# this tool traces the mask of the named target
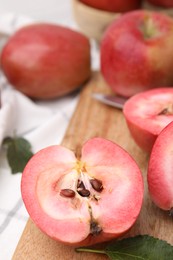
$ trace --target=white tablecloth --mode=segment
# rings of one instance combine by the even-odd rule
[[[34,153],[35,152],[46,146],[54,144],[60,144],[76,105],[79,96],[79,92],[68,95],[68,96],[51,101],[40,101],[35,103],[20,93],[12,89],[7,83],[4,77],[0,74],[0,85],[3,86],[3,99],[11,102],[13,107],[7,109],[7,111],[5,115],[0,114],[0,143],[3,136],[14,131],[19,135],[23,136],[31,142]],[[1,147],[0,154],[0,260],[10,260],[12,256],[25,226],[28,216],[22,201],[21,196],[20,188],[21,174],[12,175],[6,160],[6,156],[5,152]],[[38,18],[36,15],[36,10],[34,19],[40,18],[43,21],[52,21],[77,29],[77,25],[74,23],[70,2],[70,0],[62,2],[62,0],[56,0],[57,5],[58,7],[54,13],[54,17],[52,18],[50,10],[44,10],[44,15],[42,16],[40,11]],[[12,13],[2,13],[1,4],[0,2],[1,15],[0,16],[0,31],[10,34],[25,24],[35,21],[31,18],[26,17],[26,14]],[[93,69],[98,69],[99,65],[99,55],[93,42],[92,43],[92,65]],[[36,1],[32,0],[33,1],[33,7]],[[19,0],[12,3],[16,4]],[[5,1],[3,5],[5,6]]]

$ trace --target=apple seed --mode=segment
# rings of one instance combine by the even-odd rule
[[[78,180],[77,189],[78,191],[82,189],[85,189],[84,183],[80,180]]]
[[[74,191],[71,189],[63,189],[60,191],[60,195],[64,197],[71,198],[73,198],[75,195],[75,191]]]
[[[78,190],[78,193],[83,197],[89,197],[90,195],[90,191],[89,190],[84,188],[85,189]]]
[[[168,109],[166,108],[164,108],[161,112],[160,111],[158,115],[166,115],[168,113]]]
[[[163,109],[158,115],[172,115],[173,113],[173,104],[169,104],[168,107]]]
[[[80,195],[83,197],[87,197],[90,196],[90,191],[89,190],[85,188],[83,181],[79,180],[78,179],[77,190],[77,191],[79,194]]]
[[[103,186],[101,181],[97,179],[91,179],[90,181],[91,185],[93,188],[94,189],[99,192],[101,192],[103,190]]]

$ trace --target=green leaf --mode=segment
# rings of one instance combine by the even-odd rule
[[[3,140],[3,145],[7,147],[7,159],[10,167],[13,174],[16,173],[22,172],[28,161],[33,155],[32,151],[31,150],[31,146],[29,142],[26,139],[19,137],[10,138],[12,137],[8,137]]]
[[[76,249],[76,251],[81,252],[81,251],[106,254],[110,259],[115,260],[169,260],[173,259],[173,246],[172,246],[165,241],[146,235],[142,236],[135,236],[137,237],[127,238],[110,244],[104,249],[106,250],[97,250],[89,248],[80,248]]]
[[[132,238],[122,239],[124,240],[119,241],[115,244],[111,244],[106,248],[106,252],[108,256],[112,259],[115,259],[120,260],[123,256],[127,260],[139,259],[144,260],[167,260],[173,258],[173,247],[170,245],[165,241],[154,238],[150,236],[144,235],[146,236],[139,236]]]

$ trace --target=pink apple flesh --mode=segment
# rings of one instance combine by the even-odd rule
[[[166,126],[173,120],[173,107],[172,103],[173,99],[173,88],[168,88],[159,88],[146,91],[137,94],[130,98],[125,104],[123,110],[124,115],[126,119],[131,134],[138,145],[145,151],[150,152],[155,141],[158,135],[162,130]]]
[[[102,242],[119,236],[128,230],[135,222],[139,214],[141,208],[143,197],[143,182],[141,173],[138,167],[129,154],[113,142],[100,138],[93,138],[86,142],[81,151],[81,155],[80,159],[75,156],[73,152],[61,146],[52,146],[44,149],[34,155],[25,168],[22,177],[21,189],[24,202],[29,213],[32,219],[39,228],[48,235],[53,238],[64,243],[74,245],[87,245]],[[89,191],[89,195],[84,196],[79,193],[85,189]],[[72,195],[62,194],[65,191],[73,191]],[[91,185],[91,180],[95,180],[97,186]],[[79,187],[79,183],[83,184],[84,188]]]
[[[171,210],[173,214],[173,191],[172,187],[173,179],[173,170],[172,172],[173,166],[172,154],[173,152],[173,143],[172,139],[173,133],[173,123],[172,121],[169,125],[164,128],[157,138],[152,150],[149,162],[148,173],[148,186],[151,197],[154,203],[160,208],[164,210]]]

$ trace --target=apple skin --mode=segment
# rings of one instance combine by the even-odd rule
[[[152,4],[160,6],[170,8],[168,7],[173,7],[173,0],[148,0],[148,2],[152,3]]]
[[[173,122],[171,122],[163,129],[157,138],[152,149],[149,162],[147,178],[149,192],[153,202],[160,208],[164,210],[170,210],[170,214],[171,213],[171,209],[173,209],[173,192],[172,188],[173,178],[173,174],[172,170],[173,168],[172,151],[173,143],[172,139],[173,133]]]
[[[76,158],[75,154],[65,147],[56,145],[41,150],[32,157],[26,166],[22,175],[21,190],[23,200],[31,218],[38,227],[46,234],[52,238],[63,243],[71,245],[89,245],[109,240],[120,236],[129,230],[135,222],[140,212],[143,199],[143,180],[140,169],[130,155],[120,147],[111,141],[101,138],[94,138],[89,140],[83,145],[80,158]],[[90,193],[90,197],[83,197],[78,194],[77,189],[78,181],[82,174],[84,174],[84,179],[93,178],[101,180],[103,185],[103,189],[100,193],[89,186]],[[63,188],[72,188],[75,192],[75,196],[71,198],[62,197],[60,194]],[[99,229],[91,233],[91,224],[95,223]]]
[[[18,30],[8,41],[2,51],[1,62],[2,68],[9,82],[18,90],[32,98],[41,99],[46,99],[58,97],[67,94],[80,87],[90,76],[90,44],[88,39],[80,33],[74,31],[68,28],[57,25],[40,23],[41,24],[33,24]]]
[[[164,87],[166,88],[161,88],[153,89],[139,93],[128,99],[125,104],[123,108],[123,113],[125,117],[128,127],[133,138],[137,144],[140,148],[148,153],[150,153],[154,143],[156,139],[160,133],[173,119],[172,101],[173,99],[173,88],[168,88]],[[168,110],[166,113],[166,109]]]
[[[173,19],[160,13],[145,11],[147,10],[142,10],[138,11],[135,11],[124,14],[109,26],[104,35],[101,45],[101,72],[111,89],[116,93],[123,96],[128,97],[145,90],[162,86],[169,86],[173,85],[173,76],[172,72],[173,62]]]
[[[120,0],[85,0],[81,0],[79,1],[85,4],[94,8],[106,11],[113,12],[125,12],[140,8],[141,4],[141,0],[128,0],[124,1]]]

